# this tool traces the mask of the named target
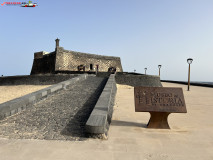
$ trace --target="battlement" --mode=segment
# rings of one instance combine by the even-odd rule
[[[50,53],[45,51],[41,51],[39,52],[35,52],[34,55],[34,59],[44,58],[43,57],[43,56],[48,54]]]

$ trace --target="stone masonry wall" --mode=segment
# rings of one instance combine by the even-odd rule
[[[93,68],[97,66],[95,65],[99,65],[99,71],[102,72],[108,72],[108,68],[113,67],[115,67],[117,72],[122,72],[123,70],[122,71],[121,61],[119,57],[104,56],[91,54],[84,53],[72,51],[65,50],[61,47],[58,47],[56,51],[56,58],[55,71],[78,71],[78,66],[80,65],[84,65],[85,67],[85,71],[89,71],[90,69],[90,64],[94,65],[93,66]]]
[[[11,85],[51,85],[56,84],[60,82],[65,81],[74,77],[79,76],[76,74],[41,74],[37,75],[32,75],[14,76],[8,76],[0,77],[0,86]]]
[[[162,87],[161,80],[160,82],[160,77],[158,76],[147,75],[143,75],[132,73],[124,72],[120,73],[122,72],[117,72],[115,77],[116,81],[117,84],[128,85],[136,87],[136,86],[153,87]]]
[[[38,52],[36,53],[35,54],[33,64],[31,72],[31,75],[37,74],[54,73],[55,65],[55,52],[52,52],[48,54],[44,55],[40,55],[40,53]]]

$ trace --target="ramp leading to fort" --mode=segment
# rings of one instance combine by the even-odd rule
[[[86,137],[84,129],[84,126],[98,99],[104,87],[106,82],[106,78],[92,76],[88,76],[87,79],[68,86],[63,90],[61,90],[50,96],[36,103],[31,107],[19,113],[0,121],[0,137],[4,137],[26,139],[37,139],[74,140],[78,140],[82,138],[82,137]]]

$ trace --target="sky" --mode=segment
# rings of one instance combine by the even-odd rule
[[[1,16],[0,25],[0,75],[8,76],[17,75],[29,75],[32,67],[33,62],[34,52],[43,51],[52,52],[55,48],[55,40],[58,36],[60,40],[60,46],[68,50],[111,56],[120,56],[124,71],[133,72],[144,73],[144,68],[147,68],[147,74],[152,75],[158,75],[158,65],[162,65],[161,72],[161,79],[168,80],[176,80],[187,81],[188,73],[188,69],[187,58],[194,58],[191,67],[191,81],[200,81],[213,82],[213,0],[68,0],[53,1],[47,0],[31,1],[37,3],[37,7],[26,7],[0,5],[0,12]],[[26,1],[0,0],[1,5],[5,2],[28,2]]]

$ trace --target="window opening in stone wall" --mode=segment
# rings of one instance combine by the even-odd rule
[[[115,73],[116,71],[116,67],[109,67],[108,70],[108,72]]]
[[[93,64],[90,64],[90,70],[93,70]]]
[[[81,65],[78,66],[78,71],[85,71],[85,66],[81,64]]]

